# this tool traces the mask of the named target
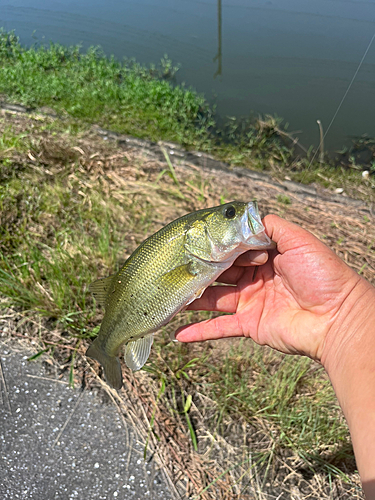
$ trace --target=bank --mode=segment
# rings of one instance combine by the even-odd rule
[[[203,151],[232,165],[239,165],[256,170],[269,172],[277,178],[286,178],[308,184],[313,182],[338,191],[344,195],[371,200],[374,186],[371,175],[374,168],[375,141],[368,138],[359,139],[351,148],[342,151],[333,158],[306,145],[301,145],[283,129],[279,119],[269,116],[254,121],[229,118],[219,126],[215,113],[203,96],[183,85],[174,85],[174,76],[178,68],[168,58],[163,58],[158,65],[145,67],[132,60],[120,62],[111,57],[106,57],[99,48],[92,48],[83,53],[78,46],[66,47],[56,44],[45,46],[23,47],[13,32],[0,31],[0,98],[5,102],[22,104],[31,110],[46,109],[71,122],[71,129],[82,130],[95,123],[109,130],[157,142],[161,140],[174,142],[187,149]],[[361,174],[365,169],[370,175],[364,179]]]

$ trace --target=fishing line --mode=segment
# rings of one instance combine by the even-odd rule
[[[338,106],[332,118],[330,123],[321,140],[318,147],[315,152],[309,164],[308,169],[310,168],[319,150],[320,150],[326,136],[336,118],[336,117],[342,106],[352,85],[356,78],[358,73],[375,38],[375,33],[374,33],[367,47],[357,68]]]

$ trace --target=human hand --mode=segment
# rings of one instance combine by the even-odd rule
[[[233,266],[219,277],[219,281],[236,286],[218,286],[208,288],[202,296],[190,305],[190,309],[201,309],[233,313],[179,329],[176,335],[177,341],[190,342],[237,336],[251,337],[257,344],[266,345],[288,354],[304,354],[322,363],[328,373],[349,426],[358,467],[367,499],[375,499],[375,377],[375,288],[351,269],[325,245],[307,231],[274,215],[268,215],[263,221],[267,233],[277,244],[277,250],[269,252],[248,252],[239,257]],[[260,266],[254,280],[254,264]]]
[[[218,311],[234,314],[221,316],[210,320],[180,328],[176,334],[176,339],[183,342],[190,342],[217,339],[227,337],[250,337],[260,345],[267,345],[287,354],[303,354],[320,361],[322,357],[328,335],[332,330],[336,334],[339,328],[338,322],[341,318],[340,312],[351,298],[356,303],[355,290],[361,282],[370,285],[351,269],[323,243],[306,230],[275,215],[268,215],[263,221],[267,233],[277,244],[277,250],[268,252],[248,252],[239,257],[233,266],[221,275],[217,281],[233,286],[221,286],[209,287],[200,298],[190,305],[188,309]],[[254,280],[255,264],[262,264],[258,269]]]

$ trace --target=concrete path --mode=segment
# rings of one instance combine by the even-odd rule
[[[104,403],[98,395],[91,392],[71,389],[66,380],[59,381],[47,373],[41,361],[27,361],[28,357],[36,353],[16,343],[6,344],[0,341],[0,354],[3,378],[0,370],[0,500],[31,499],[43,500],[62,499],[82,499],[86,500],[103,499],[131,500],[146,499],[155,500],[159,499],[168,500],[172,498],[162,474],[156,470],[153,462],[145,464],[143,460],[143,446],[137,442],[135,433],[129,428],[125,430],[122,421],[113,405]]]

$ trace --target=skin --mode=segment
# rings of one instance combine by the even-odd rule
[[[232,314],[184,327],[176,331],[176,340],[183,342],[192,342],[217,339],[227,337],[249,337],[261,345],[267,345],[287,354],[305,355],[321,363],[327,371],[349,425],[358,468],[367,500],[375,498],[375,289],[365,280],[350,268],[325,245],[307,231],[274,215],[268,215],[263,221],[267,233],[277,244],[277,250],[269,252],[248,252],[237,259],[233,266],[220,277],[219,281],[232,286],[218,286],[207,289],[201,298],[190,304],[189,309],[219,311]],[[256,275],[254,280],[254,266],[259,266]]]

